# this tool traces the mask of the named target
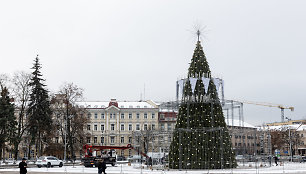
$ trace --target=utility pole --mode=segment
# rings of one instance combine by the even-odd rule
[[[291,129],[289,125],[288,124],[289,134],[289,146],[290,150],[289,148],[290,156],[290,160],[292,163],[292,147],[291,134]],[[291,119],[290,120],[287,116],[286,118],[288,121],[288,123]]]

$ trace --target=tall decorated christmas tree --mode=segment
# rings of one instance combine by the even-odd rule
[[[198,39],[190,65],[188,72],[188,78],[179,81],[178,86],[181,90],[182,96],[175,129],[173,133],[173,139],[170,147],[169,160],[169,167],[175,169],[212,169],[233,168],[237,166],[234,153],[232,149],[231,139],[226,125],[222,109],[221,103],[218,97],[217,90],[219,86],[219,79],[211,77],[211,72],[200,42]]]

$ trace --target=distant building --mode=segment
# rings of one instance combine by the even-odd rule
[[[224,119],[227,125],[231,136],[232,146],[234,150],[236,155],[244,155],[246,154],[251,155],[258,154],[259,152],[260,147],[259,138],[259,132],[258,132],[256,127],[252,125],[241,120]]]
[[[104,145],[121,146],[125,146],[128,144],[137,145],[137,138],[133,137],[136,135],[142,134],[143,131],[154,130],[152,131],[159,129],[158,114],[159,110],[158,105],[151,101],[138,101],[134,102],[124,101],[117,101],[116,99],[112,99],[108,102],[78,102],[78,105],[85,108],[88,112],[89,123],[86,128],[87,136],[84,143],[95,145]],[[131,150],[122,150],[118,155],[126,156],[130,156],[136,153],[130,149]],[[138,146],[137,148],[142,149]]]

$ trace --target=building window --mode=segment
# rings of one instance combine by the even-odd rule
[[[110,113],[110,119],[112,119],[113,115],[114,114]]]
[[[101,143],[104,144],[104,137],[101,137]]]
[[[171,123],[168,123],[168,129],[167,127],[168,132],[170,130],[172,130],[172,128]]]
[[[138,124],[136,124],[136,130],[140,130],[140,125]]]
[[[155,117],[155,113],[152,113],[152,119],[156,118]]]
[[[121,141],[119,142],[124,143],[124,137],[121,137]]]
[[[129,119],[132,119],[132,113],[129,113]]]
[[[89,125],[87,125],[87,130],[91,130],[91,126]]]
[[[132,124],[129,124],[129,129],[131,132],[132,128]]]
[[[110,143],[113,144],[115,143],[115,137],[111,136],[113,137],[110,137]]]
[[[95,119],[99,118],[98,117],[98,114],[96,112],[95,114]]]
[[[129,149],[129,156],[133,155],[132,154],[131,149]]]
[[[124,131],[124,124],[121,124],[121,131]]]
[[[124,119],[124,113],[121,113],[121,119]]]
[[[104,124],[101,124],[101,131],[104,131],[105,129],[105,128]]]
[[[147,113],[144,113],[144,119],[147,119]]]
[[[97,137],[94,137],[94,143],[97,143]]]
[[[115,124],[111,124],[111,129],[112,131],[116,129],[113,128],[115,128]]]
[[[97,131],[97,125],[94,125],[94,130]]]
[[[56,137],[55,139],[55,143],[59,143],[59,137]]]
[[[90,137],[87,137],[87,141],[85,142],[90,143]]]
[[[152,124],[152,130],[155,130],[155,124]]]
[[[91,119],[91,113],[88,113],[87,117],[88,115],[88,119]]]
[[[164,130],[165,128],[164,123],[161,123],[161,130]]]
[[[137,120],[138,119],[140,118],[140,114],[138,112],[136,115]]]
[[[164,120],[165,115],[164,114],[160,114],[160,119],[163,120]]]
[[[105,119],[105,114],[103,113],[101,113],[101,119]]]
[[[116,117],[116,113],[110,113],[110,119],[115,119]]]
[[[128,143],[129,142],[131,145],[132,141],[132,137],[129,137]]]
[[[144,124],[144,130],[147,130],[147,124]]]

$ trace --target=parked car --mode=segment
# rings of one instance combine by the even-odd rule
[[[301,162],[306,162],[306,156],[302,156],[300,163]]]
[[[126,161],[127,159],[123,156],[117,156],[117,161]]]
[[[38,158],[36,162],[37,167],[39,168],[43,166],[48,167],[58,166],[61,167],[63,166],[63,161],[62,161],[57,158],[53,156],[42,156]]]

